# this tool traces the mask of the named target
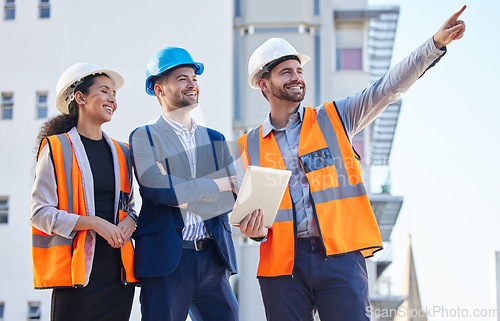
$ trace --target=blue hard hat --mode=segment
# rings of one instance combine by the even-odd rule
[[[146,92],[150,95],[154,96],[155,94],[153,88],[154,85],[152,81],[155,76],[157,76],[166,71],[179,66],[184,65],[193,67],[196,75],[201,75],[204,70],[204,65],[199,62],[194,62],[190,54],[185,49],[176,47],[167,47],[157,52],[149,61],[147,65],[146,76]]]

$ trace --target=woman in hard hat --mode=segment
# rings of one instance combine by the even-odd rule
[[[123,79],[118,73],[87,63],[78,63],[67,69],[61,76],[57,84],[57,107],[62,114],[51,119],[42,126],[38,138],[40,142],[31,201],[32,244],[34,285],[36,289],[52,288],[51,320],[129,320],[136,282],[133,267],[133,247],[130,239],[135,227],[136,218],[131,184],[132,180],[128,146],[109,138],[101,129],[102,124],[110,121],[117,107],[115,93],[123,84]]]

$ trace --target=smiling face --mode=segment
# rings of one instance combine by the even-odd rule
[[[154,85],[154,90],[161,104],[166,111],[169,112],[179,109],[188,109],[190,110],[194,108],[198,105],[199,87],[197,80],[197,76],[192,67],[181,67],[167,72],[169,73]]]
[[[116,100],[116,93],[114,84],[106,75],[101,75],[93,78],[93,84],[90,86],[87,94],[82,93],[80,90],[75,93],[75,99],[80,107],[80,118],[84,119],[94,124],[101,125],[111,120],[113,114],[117,107]]]
[[[265,87],[261,87],[261,88],[269,99],[275,98],[281,100],[293,102],[300,102],[305,98],[306,88],[305,80],[303,76],[303,70],[299,62],[293,59],[289,59],[281,63],[275,67],[264,77],[259,80],[259,82],[265,81]]]

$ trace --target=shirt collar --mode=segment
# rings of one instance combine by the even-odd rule
[[[187,130],[187,127],[171,119],[164,114],[162,114],[163,119],[171,126],[178,135],[182,134],[183,130]],[[191,118],[191,128],[190,135],[192,135],[194,134],[197,127],[197,125],[193,118],[192,120]]]
[[[271,113],[269,113],[262,125],[262,136],[263,138],[267,136],[273,130],[279,130],[274,127],[271,122]],[[302,103],[302,101],[299,105],[297,112],[299,116],[301,122],[303,121],[304,113],[304,107]]]

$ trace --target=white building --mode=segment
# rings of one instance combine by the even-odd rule
[[[260,124],[268,112],[267,104],[261,94],[247,85],[247,62],[252,51],[269,37],[285,37],[299,50],[313,58],[304,68],[308,87],[305,104],[313,106],[357,92],[366,86],[389,67],[399,8],[368,8],[366,0],[206,0],[162,1],[148,0],[141,2],[118,0],[41,0],[37,1],[1,0],[0,31],[3,46],[0,55],[0,242],[0,320],[11,321],[30,319],[49,320],[50,290],[33,291],[31,261],[31,227],[29,221],[29,205],[35,155],[35,137],[46,118],[58,114],[55,104],[55,85],[60,74],[73,63],[84,61],[119,71],[125,79],[125,85],[118,93],[118,109],[111,123],[105,125],[105,131],[118,140],[127,141],[129,133],[136,127],[157,117],[161,111],[155,98],[146,95],[144,90],[145,68],[148,59],[158,50],[167,46],[185,47],[196,60],[205,63],[205,72],[199,79],[201,90],[200,107],[195,116],[199,121],[224,133],[229,140],[234,140],[241,133]],[[353,143],[362,156],[367,185],[370,185],[370,167],[377,164],[384,173],[388,173],[388,160],[400,104],[394,104],[369,128],[358,134]],[[235,233],[235,242],[240,245],[238,249],[240,274],[232,280],[239,300],[241,320],[265,320],[259,288],[255,277],[258,258],[258,245],[252,241],[248,242]],[[390,234],[402,203],[402,198],[385,193],[370,196],[385,240],[389,241]],[[369,261],[372,296],[382,302],[388,297],[378,294],[377,279],[384,267],[390,263],[390,255],[379,253],[379,261]],[[131,320],[140,319],[139,304],[135,302]]]

